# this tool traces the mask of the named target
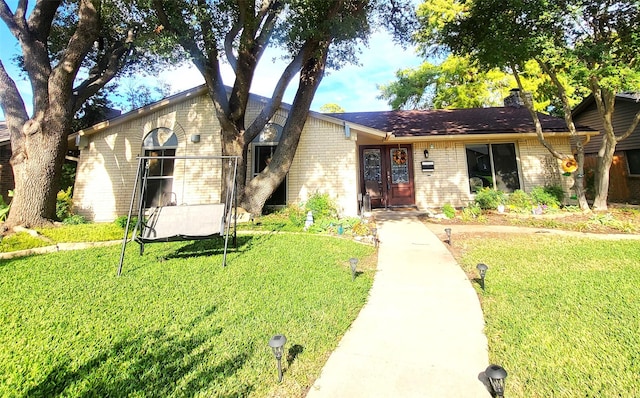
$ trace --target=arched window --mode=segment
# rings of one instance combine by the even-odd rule
[[[170,204],[175,202],[175,196],[172,192],[174,164],[174,159],[150,159],[148,165],[148,170],[147,185],[144,197],[145,207],[160,206]],[[143,141],[144,156],[158,157],[163,156],[175,156],[178,143],[178,138],[172,130],[164,127],[160,127],[153,130],[146,135]]]

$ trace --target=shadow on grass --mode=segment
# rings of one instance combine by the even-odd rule
[[[199,240],[193,241],[193,242],[180,248],[173,253],[165,257],[167,259],[172,259],[189,258],[203,256],[222,255],[224,251],[224,238],[213,238],[215,239]],[[248,250],[254,237],[252,236],[243,235],[237,237],[237,247],[234,247],[230,237],[228,244],[228,252],[242,252]]]
[[[182,333],[169,335],[165,330],[156,330],[130,338],[124,338],[116,342],[109,348],[97,354],[79,366],[67,359],[52,369],[40,383],[26,392],[23,397],[83,396],[109,396],[113,397],[135,395],[148,396],[192,396],[202,391],[224,391],[224,395],[215,395],[233,397],[246,396],[255,388],[250,384],[237,382],[232,385],[225,385],[225,380],[239,371],[245,364],[252,354],[251,350],[239,353],[225,360],[211,359],[211,345],[217,343],[215,338],[222,333],[222,329],[217,328],[186,337]],[[216,310],[212,309],[192,322],[197,323]]]
[[[475,284],[479,287],[481,291],[484,291],[486,288],[486,282],[487,284],[486,278],[484,282],[484,286],[483,288],[483,283],[481,278],[474,278],[471,280],[473,284]]]
[[[288,349],[287,357],[286,358],[288,366],[292,366],[290,365],[295,361],[299,354],[300,354],[304,351],[304,347],[298,344],[294,345]]]

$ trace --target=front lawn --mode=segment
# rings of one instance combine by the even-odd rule
[[[486,292],[482,291],[476,283],[485,317],[491,362],[500,364],[508,370],[506,397],[632,397],[640,394],[640,241],[618,241],[544,236],[539,234],[502,236],[479,235],[472,237],[459,233],[454,241],[458,253],[463,253],[459,260],[471,278],[478,278],[476,267],[477,263],[486,263],[489,267],[486,278]]]
[[[299,397],[312,384],[326,360],[365,302],[372,283],[376,260],[374,248],[347,240],[315,235],[261,234],[238,236],[238,250],[230,250],[227,267],[221,267],[220,240],[147,245],[144,256],[139,257],[136,244],[129,243],[122,276],[116,277],[120,245],[7,260],[0,261],[0,396],[102,396],[209,397],[270,396]],[[276,362],[267,344],[270,337],[281,332],[287,336],[284,381],[277,383]],[[349,257],[359,257],[359,276],[352,282],[348,262]]]

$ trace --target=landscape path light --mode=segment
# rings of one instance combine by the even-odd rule
[[[275,357],[277,361],[278,374],[279,378],[279,382],[281,382],[283,378],[283,375],[281,362],[284,351],[284,346],[287,340],[284,335],[275,335],[270,339],[268,344],[272,349]]]
[[[487,265],[483,263],[479,263],[476,268],[478,269],[480,276],[481,281],[481,285],[483,292],[485,289],[485,276],[488,269],[488,267]]]
[[[451,244],[451,228],[445,228],[444,230],[447,236],[447,242],[450,246]]]
[[[358,261],[358,259],[356,258],[350,258],[350,266],[352,277],[352,281],[355,280],[356,272]]]
[[[490,382],[493,392],[496,396],[502,398],[504,397],[505,383],[505,378],[507,377],[507,373],[505,369],[498,365],[492,364],[485,370],[485,374]]]

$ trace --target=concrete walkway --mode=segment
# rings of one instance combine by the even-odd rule
[[[466,276],[438,236],[425,227],[412,212],[389,212],[375,213],[380,241],[378,269],[368,301],[325,365],[319,377],[308,393],[307,398],[364,397],[443,397],[470,398],[491,396],[483,381],[484,371],[488,365],[487,342],[483,332],[484,322],[477,295]]]

